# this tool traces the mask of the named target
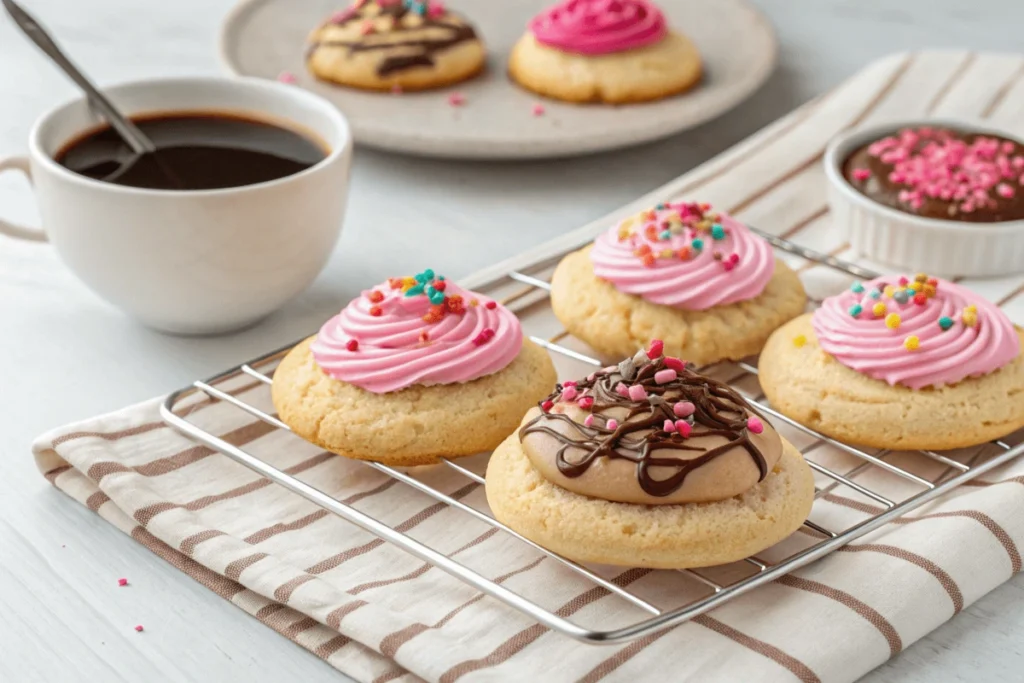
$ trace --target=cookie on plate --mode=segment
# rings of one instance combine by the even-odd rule
[[[682,34],[669,30],[659,8],[646,0],[565,0],[534,17],[529,23],[527,31],[514,46],[509,60],[509,73],[512,79],[527,89],[552,98],[573,102],[633,103],[659,99],[688,90],[700,80],[702,69],[701,58],[695,45]]]
[[[273,374],[272,398],[280,419],[303,438],[340,455],[398,466],[428,465],[442,458],[466,456],[495,448],[518,424],[520,415],[548,392],[556,376],[548,353],[524,338],[518,318],[506,308],[489,298],[461,288],[428,270],[414,277],[394,278],[362,294],[323,326],[318,334],[292,348]]]
[[[799,278],[789,267],[775,258],[771,246],[738,221],[725,214],[713,212],[707,204],[664,203],[629,218],[600,235],[592,246],[565,256],[553,275],[551,297],[553,311],[569,332],[609,359],[631,355],[654,339],[663,339],[666,352],[701,365],[727,359],[736,360],[759,352],[769,335],[780,325],[803,312],[807,298]]]
[[[811,469],[799,454],[729,386],[695,372],[680,360],[662,355],[661,343],[656,341],[649,350],[579,381],[558,385],[555,392],[525,415],[520,430],[507,438],[491,456],[486,475],[486,496],[495,517],[529,539],[573,560],[634,567],[679,568],[719,565],[743,559],[787,537],[804,522],[813,504],[814,486]]]
[[[954,283],[920,274],[913,276],[890,276],[852,285],[848,291],[825,300],[821,308],[781,327],[769,340],[759,360],[759,379],[774,409],[826,435],[852,443],[887,449],[946,449],[976,445],[1004,436],[1024,426],[1024,336],[998,307]]]
[[[485,47],[473,27],[463,18],[448,11],[440,0],[357,0],[354,4],[332,16],[311,34],[306,66],[318,79],[368,90],[422,90],[441,87],[466,80],[480,73],[485,65]]]

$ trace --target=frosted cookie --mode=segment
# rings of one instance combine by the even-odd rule
[[[1024,427],[1024,362],[1021,355],[1024,336],[998,307],[956,284],[921,274],[914,277],[891,276],[854,284],[848,292],[826,299],[820,309],[784,325],[771,337],[760,357],[758,378],[774,409],[822,433],[852,443],[887,449],[947,449],[980,444]]]
[[[496,518],[528,538],[564,556],[579,561],[637,567],[678,568],[718,565],[743,559],[787,537],[804,522],[813,502],[814,486],[810,469],[801,456],[729,386],[696,373],[679,359],[663,356],[660,341],[646,351],[579,381],[559,384],[553,394],[527,413],[518,432],[508,437],[491,456],[486,475],[486,498]]]
[[[305,439],[340,455],[400,466],[430,464],[441,458],[465,456],[495,448],[518,424],[520,415],[548,392],[556,376],[548,354],[524,337],[518,320],[512,312],[491,299],[461,288],[428,270],[414,277],[394,278],[364,293],[327,322],[316,336],[306,340],[289,352],[273,374],[272,398],[280,419]]]
[[[474,29],[466,20],[448,11],[440,0],[419,2],[414,0],[357,0],[353,5],[335,14],[311,34],[306,66],[319,79],[353,87],[371,90],[421,90],[441,87],[469,79],[482,71],[485,65],[485,48]]]
[[[514,46],[509,61],[510,77],[527,89],[552,98],[574,102],[632,103],[659,99],[688,90],[700,80],[702,68],[700,55],[691,41],[680,33],[670,31],[660,10],[647,0],[565,0],[534,17],[529,23],[527,31]]]
[[[592,246],[570,254],[559,264],[553,276],[551,296],[553,311],[569,332],[609,359],[627,356],[658,338],[664,340],[666,352],[701,365],[727,359],[736,360],[758,352],[774,329],[804,311],[806,297],[798,276],[781,261],[776,260],[769,244],[727,214],[713,212],[707,204],[665,203],[629,218],[600,235]]]

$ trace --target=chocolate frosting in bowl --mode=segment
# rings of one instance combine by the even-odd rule
[[[577,494],[617,502],[655,505],[718,501],[742,494],[766,476],[781,459],[782,439],[729,385],[696,373],[680,360],[660,355],[660,344],[656,341],[649,350],[577,382],[566,382],[528,415],[519,433],[523,448],[535,469],[548,481]]]

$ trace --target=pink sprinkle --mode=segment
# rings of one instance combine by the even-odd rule
[[[545,400],[541,405],[542,411],[546,413],[550,411],[554,405],[551,400]]]
[[[449,95],[448,100],[449,105],[454,106],[463,106],[466,102],[466,98],[462,93],[458,92],[454,92]]]
[[[576,402],[581,409],[588,410],[593,407],[594,402],[594,398],[587,396],[581,398]]]
[[[539,103],[533,104],[532,112],[533,116],[538,117],[545,115],[545,106]]]
[[[640,401],[647,398],[647,393],[642,385],[637,384],[629,387],[628,392],[629,398],[634,401]]]
[[[664,361],[665,367],[681,372],[685,369],[685,363],[681,360],[674,357],[670,357],[666,356]]]
[[[143,632],[144,630],[143,626],[141,624],[135,626],[134,629],[137,632]]]
[[[339,11],[338,11],[331,15],[329,22],[336,24],[343,24],[357,13],[357,9],[354,5],[347,8]]]
[[[439,0],[429,0],[427,13],[429,18],[436,19],[442,16],[445,12],[445,4]]]
[[[587,427],[592,427],[593,425],[594,419],[594,415],[592,414],[588,414],[584,420],[583,424]]]
[[[606,424],[606,428],[614,431],[618,426],[617,420],[613,419],[608,419]]]
[[[675,432],[676,428],[674,422],[669,419],[665,419],[663,426],[663,431],[668,432]]]
[[[125,578],[119,578],[118,581],[118,586],[124,587],[123,586],[128,586],[128,580]]]
[[[661,384],[665,384],[671,382],[677,378],[677,374],[675,370],[667,368],[656,372],[654,378],[656,383]]]
[[[763,432],[764,426],[761,420],[755,416],[750,416],[747,421],[747,426],[748,430],[755,434],[759,434]]]
[[[620,382],[615,386],[616,393],[624,397],[629,397],[629,389],[624,383]]]
[[[674,404],[673,407],[673,411],[676,416],[683,418],[688,417],[695,412],[695,405],[689,401],[682,401]]]
[[[282,71],[279,75],[277,79],[280,82],[286,84],[295,84],[297,81],[297,77],[292,73],[288,71]]]
[[[650,345],[647,351],[648,358],[653,360],[659,357],[663,354],[664,344],[661,340],[651,340]]]
[[[391,93],[395,95],[400,95],[403,93],[403,89],[401,85],[397,84],[396,84],[391,87]]]
[[[576,381],[569,380],[564,382],[563,381],[563,386],[568,387],[574,387],[578,386]]]
[[[869,169],[863,168],[859,168],[853,170],[852,174],[855,179],[859,181],[864,181],[871,177],[871,173]]]
[[[576,399],[578,394],[577,389],[573,386],[567,386],[563,388],[562,395],[562,400],[567,402],[572,401]]]
[[[734,269],[737,263],[730,261],[722,261],[722,266],[726,272],[730,271]]]
[[[692,432],[692,427],[689,423],[684,420],[678,420],[675,422],[675,426],[678,433],[685,438],[689,437]]]
[[[730,254],[729,259],[730,262],[734,264],[738,263],[739,259],[740,259],[739,254],[734,252],[734,253]]]
[[[1009,184],[1002,183],[997,186],[996,190],[999,195],[1004,198],[1008,199],[1014,197],[1015,191]]]

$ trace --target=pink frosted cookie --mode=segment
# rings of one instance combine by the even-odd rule
[[[628,103],[658,99],[687,90],[700,79],[702,69],[700,56],[694,45],[683,35],[669,30],[661,10],[649,0],[566,0],[539,13],[529,22],[527,31],[514,47],[509,62],[509,75],[525,88],[553,98],[574,102]]]
[[[782,327],[771,337],[760,358],[760,378],[763,389],[776,409],[830,436],[883,449],[944,449],[974,445],[1003,436],[1024,426],[1024,362],[1020,353],[1024,337],[998,307],[954,283],[920,274],[913,276],[890,276],[852,285],[848,291],[825,300],[821,308]]]
[[[552,307],[568,331],[608,358],[629,355],[656,339],[664,340],[666,352],[700,365],[727,359],[735,360],[757,353],[773,330],[804,311],[806,297],[798,276],[774,256],[770,245],[740,222],[703,204],[681,202],[660,204],[631,217],[598,236],[593,245],[568,255],[558,266],[552,280]]]
[[[524,412],[550,391],[556,375],[547,353],[525,338],[516,315],[496,301],[462,288],[428,270],[413,277],[395,278],[365,292],[324,324],[319,333],[298,345],[284,358],[274,374],[273,401],[281,419],[304,438],[341,455],[399,465],[429,464],[440,458],[466,456],[491,449],[513,430]]]

